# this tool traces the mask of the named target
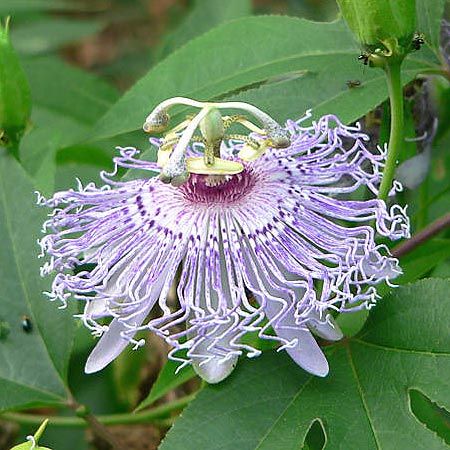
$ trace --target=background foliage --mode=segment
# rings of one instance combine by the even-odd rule
[[[415,449],[444,449],[450,445],[449,326],[450,236],[448,230],[401,258],[404,273],[395,292],[385,288],[379,305],[370,314],[364,313],[339,318],[348,338],[326,348],[331,372],[325,380],[308,376],[283,355],[269,349],[259,360],[243,360],[229,379],[217,386],[202,386],[189,368],[174,377],[174,363],[165,363],[166,346],[152,337],[147,350],[126,353],[101,374],[86,376],[81,371],[93,339],[71,319],[76,310],[59,310],[42,295],[49,281],[40,279],[37,245],[44,213],[35,206],[35,189],[47,194],[74,186],[76,176],[84,182],[98,180],[98,171],[110,168],[115,145],[127,144],[142,148],[145,157],[153,157],[141,128],[144,117],[159,101],[179,94],[205,100],[238,99],[256,104],[280,120],[299,117],[309,108],[315,117],[325,113],[336,113],[346,124],[361,119],[368,133],[383,143],[390,115],[385,105],[387,91],[383,72],[363,66],[357,58],[361,50],[337,12],[334,0],[241,0],[151,1],[0,0],[0,17],[12,16],[11,37],[31,85],[33,105],[31,123],[20,144],[18,159],[0,148],[0,412],[0,450],[22,440],[36,428],[41,416],[53,416],[41,443],[55,449],[105,448],[96,435],[83,429],[84,421],[73,416],[79,404],[87,405],[128,449],[155,449],[174,421],[160,448],[165,450],[192,449]],[[406,189],[399,200],[408,204],[415,233],[450,210],[450,130],[450,70],[442,52],[447,42],[450,48],[450,33],[440,33],[446,0],[417,0],[418,29],[425,34],[426,46],[409,56],[401,72],[406,94],[406,139],[421,135],[427,114],[440,120],[432,147],[430,168],[424,181],[416,189]],[[422,149],[420,143],[408,140],[399,161],[405,161]],[[33,323],[32,332],[26,334],[21,326],[25,316]],[[424,115],[419,105],[433,105]],[[176,420],[178,412],[189,402],[180,419]],[[359,81],[356,88],[348,81]]]

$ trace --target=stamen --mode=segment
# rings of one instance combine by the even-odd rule
[[[204,103],[181,97],[175,97],[166,100],[162,102],[154,108],[152,112],[148,115],[146,119],[143,127],[144,131],[148,133],[159,132],[163,131],[166,127],[169,121],[169,117],[168,112],[169,108],[177,104],[182,104],[187,106],[191,106],[199,108],[203,108],[206,104]]]

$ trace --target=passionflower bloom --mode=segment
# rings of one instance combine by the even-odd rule
[[[221,381],[232,371],[240,355],[256,356],[261,352],[251,345],[247,334],[277,341],[296,363],[312,374],[324,377],[328,372],[328,364],[313,334],[332,341],[341,339],[342,334],[333,318],[333,313],[372,307],[377,298],[375,284],[395,278],[400,272],[397,260],[390,255],[386,246],[375,243],[376,234],[392,239],[407,237],[409,226],[404,209],[377,199],[358,200],[355,192],[361,187],[376,195],[386,152],[380,149],[375,153],[366,149],[367,136],[356,126],[345,126],[335,116],[327,115],[307,126],[303,124],[310,114],[297,121],[288,121],[283,128],[266,114],[246,103],[201,103],[181,97],[162,102],[147,118],[143,129],[150,133],[169,129],[169,107],[178,102],[201,110],[168,131],[162,139],[151,138],[150,143],[158,149],[157,163],[137,158],[139,151],[133,148],[120,148],[113,173],[101,173],[105,185],[99,188],[92,184],[57,193],[50,200],[39,196],[39,203],[54,208],[44,226],[45,237],[39,243],[48,259],[41,270],[44,275],[55,273],[50,298],[66,302],[72,297],[85,302],[82,320],[100,339],[87,360],[86,373],[99,371],[116,358],[130,342],[136,349],[145,343],[139,332],[150,329],[173,347],[168,357],[181,362],[180,367],[191,362],[200,376],[212,383]],[[117,181],[119,168],[128,169],[128,181]],[[225,108],[240,109],[241,115],[221,116]],[[229,129],[236,127],[249,129],[250,134],[230,134]],[[168,294],[172,286],[176,287],[176,299]]]

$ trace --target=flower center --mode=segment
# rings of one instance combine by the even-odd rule
[[[250,194],[257,181],[257,174],[251,169],[245,168],[241,173],[234,175],[203,175],[191,174],[189,180],[179,188],[185,199],[193,203],[200,204],[231,204],[241,200]]]

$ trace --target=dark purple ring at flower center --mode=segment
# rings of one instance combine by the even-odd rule
[[[252,191],[258,180],[258,174],[250,167],[246,167],[241,173],[234,175],[203,175],[191,174],[189,180],[179,188],[185,199],[193,203],[200,204],[233,204],[251,195]]]

